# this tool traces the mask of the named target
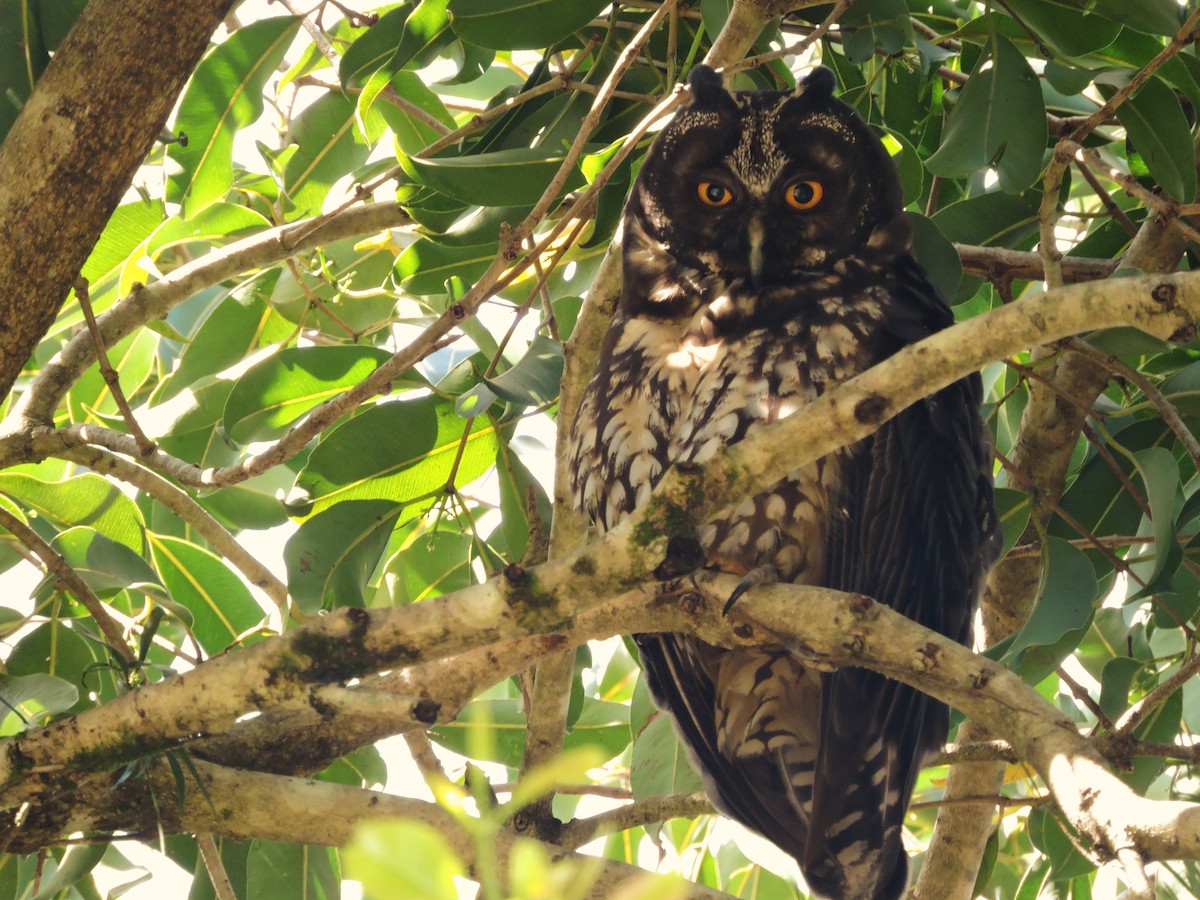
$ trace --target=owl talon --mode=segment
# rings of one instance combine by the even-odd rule
[[[753,587],[764,584],[773,584],[779,582],[779,573],[777,567],[770,565],[758,566],[746,574],[734,589],[727,600],[723,609],[723,615],[727,616],[736,601],[747,591]]]

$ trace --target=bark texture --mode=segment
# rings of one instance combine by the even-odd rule
[[[7,396],[22,368],[53,321],[84,262],[167,119],[176,98],[207,47],[210,36],[232,5],[232,0],[95,0],[88,4],[40,80],[0,149],[0,223],[4,223],[4,242],[8,250],[0,260],[0,397]]]

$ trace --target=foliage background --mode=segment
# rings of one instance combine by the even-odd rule
[[[901,171],[920,258],[963,321],[1060,284],[1193,268],[1200,64],[1191,41],[1197,15],[1171,0],[796,3],[654,2],[427,0],[394,4],[277,4],[267,17],[235,7],[193,73],[166,128],[91,252],[78,283],[0,407],[0,578],[45,572],[27,597],[4,592],[0,738],[102,707],[212,659],[229,660],[336,609],[381,610],[427,602],[496,576],[516,585],[531,567],[579,547],[584,525],[554,498],[553,445],[589,372],[618,277],[610,245],[657,106],[705,55],[728,66],[737,89],[785,88],[816,61],[834,69],[843,97],[877,127]],[[457,896],[453,875],[469,874],[489,897],[602,896],[631,873],[562,853],[624,826],[592,847],[606,859],[681,873],[700,887],[744,897],[805,897],[791,867],[716,823],[668,721],[651,707],[627,640],[579,646],[568,623],[564,641],[481,640],[434,658],[320,659],[302,697],[258,694],[238,711],[263,716],[136,741],[120,729],[35,786],[19,771],[6,782],[0,896],[98,896],[93,867],[123,865],[102,837],[122,830],[153,842],[196,875],[191,896],[250,896],[336,895],[346,874],[381,896]],[[991,580],[980,634],[989,650],[1095,741],[1129,785],[1147,798],[1196,800],[1197,663],[1200,353],[1129,328],[1111,328],[997,359],[984,369],[1008,555]],[[1088,897],[1138,887],[1139,865],[1096,871],[1111,854],[1079,838],[1036,772],[968,729],[945,759],[992,759],[982,768],[959,767],[958,803],[944,805],[946,766],[923,773],[909,823],[912,849],[928,847],[939,806],[968,863],[937,896]],[[386,766],[374,743],[400,730],[439,802],[405,805],[406,822],[379,824],[338,852],[340,830],[288,832],[287,816],[197,827],[195,806],[283,809],[285,795],[327,812],[294,774],[357,791],[384,783]],[[1,136],[86,3],[0,1]],[[1195,862],[1157,861],[1158,896],[1200,895]],[[599,814],[580,795],[633,802]],[[913,859],[933,885],[938,850]],[[268,774],[220,783],[220,766]],[[116,796],[142,798],[118,817],[109,808]],[[624,889],[666,896],[658,881]]]

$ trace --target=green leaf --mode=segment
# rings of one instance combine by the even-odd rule
[[[1156,77],[1146,82],[1139,91],[1116,109],[1117,118],[1125,128],[1130,141],[1145,162],[1152,177],[1175,199],[1188,204],[1196,196],[1196,162],[1188,121],[1173,90]],[[1099,88],[1106,99],[1116,93],[1113,87],[1101,84]]]
[[[652,719],[634,740],[630,771],[630,783],[635,799],[704,790],[703,780],[691,763],[668,715],[663,713]]]
[[[418,296],[446,294],[446,282],[453,277],[460,277],[466,284],[471,284],[484,273],[496,257],[497,250],[495,244],[472,246],[445,246],[426,239],[419,239],[404,250],[395,262],[395,277],[402,290],[411,295]]]
[[[1008,9],[1019,16],[1024,26],[1030,29],[1042,40],[1060,54],[1070,57],[1081,56],[1103,48],[1115,40],[1122,27],[1118,22],[1085,11],[1085,3],[1081,0],[1009,0]]]
[[[79,701],[79,692],[75,685],[61,678],[46,674],[37,673],[23,676],[0,676],[0,738],[18,734],[32,727],[45,723],[53,716],[71,709]]]
[[[527,730],[521,701],[509,697],[471,701],[454,722],[436,725],[430,732],[443,746],[476,759],[485,759],[515,767],[519,766],[523,756]],[[566,751],[579,751],[590,747],[603,761],[619,755],[629,744],[628,708],[623,704],[585,698],[583,709],[565,738],[564,747]]]
[[[136,585],[142,586],[145,591],[160,596],[165,596],[155,572],[141,555],[123,544],[117,543],[88,527],[73,527],[57,535],[51,544],[67,562],[96,593],[102,595]]]
[[[1103,667],[1101,681],[1101,693],[1098,701],[1100,708],[1110,720],[1115,721],[1130,706],[1129,693],[1134,676],[1143,668],[1143,662],[1129,657],[1121,656],[1109,660]]]
[[[284,501],[294,482],[294,472],[286,466],[276,466],[263,473],[238,484],[223,488],[205,496],[202,501],[205,508],[224,521],[233,525],[238,529],[267,529],[288,521],[288,512]]]
[[[460,488],[486,472],[494,460],[496,445],[495,429],[484,417],[468,422],[455,414],[450,403],[433,396],[415,400],[383,403],[365,411],[324,434],[297,480],[297,487],[316,503],[316,512],[348,499],[382,499],[407,506],[442,493],[452,478]],[[459,456],[465,433],[468,437]]]
[[[506,149],[464,156],[446,156],[426,159],[408,156],[400,161],[409,176],[418,182],[459,201],[474,205],[506,207],[537,203],[566,158],[566,150],[560,147],[530,147]],[[585,183],[582,172],[576,166],[564,186],[564,190],[570,190]]]
[[[374,108],[391,129],[397,145],[403,153],[410,155],[415,154],[443,135],[409,110],[388,103]],[[393,74],[389,82],[399,96],[452,130],[455,126],[454,120],[438,96],[424,84],[420,76],[412,72],[400,71]]]
[[[403,507],[393,502],[380,500],[350,500],[332,505],[303,522],[284,547],[284,559],[288,574],[289,591],[302,612],[310,615],[334,606],[362,606],[366,586],[377,565]]]
[[[1087,627],[1091,620],[1099,588],[1094,569],[1083,551],[1061,539],[1048,538],[1043,548],[1043,577],[1036,603],[1025,624],[1008,640],[988,650],[994,658],[1002,653],[1002,661],[1016,669],[1024,653],[1033,647],[1056,647],[1063,638]],[[1036,682],[1041,680],[1043,660],[1038,657],[1035,675],[1022,670],[1023,675]],[[1061,654],[1059,661],[1075,648],[1073,644]]]
[[[364,746],[335,761],[315,776],[317,780],[363,788],[383,787],[387,779],[387,765],[378,749],[374,746]]]
[[[383,580],[389,605],[408,604],[439,596],[476,583],[472,567],[474,541],[471,535],[451,533],[440,530],[423,534],[404,544],[385,564]]]
[[[19,640],[6,660],[8,675],[15,676],[45,673],[87,690],[80,693],[80,706],[91,706],[91,701],[86,695],[86,691],[97,691],[103,700],[112,698],[116,693],[112,673],[94,669],[98,663],[106,664],[110,663],[109,652],[95,642],[86,639],[63,619],[56,619],[38,626]]]
[[[247,858],[247,900],[313,900],[317,898],[336,898],[340,896],[340,871],[337,848],[327,846],[288,844],[262,840],[253,840]]]
[[[518,768],[522,760],[526,736],[526,724],[523,710],[518,700],[509,698],[475,700],[467,704],[453,722],[441,723],[430,729],[430,736],[443,746],[473,759],[486,760]]]
[[[237,236],[268,229],[274,224],[261,214],[247,207],[229,202],[217,201],[186,220],[179,217],[171,217],[161,224],[145,242],[146,252],[149,257],[156,258],[167,248],[191,242],[202,242],[218,245],[229,243]]]
[[[494,49],[537,49],[547,47],[586,25],[609,4],[604,0],[451,0],[449,7],[450,22],[455,32],[466,41],[479,46]]]
[[[320,213],[325,199],[334,183],[363,164],[369,155],[367,137],[358,130],[356,115],[357,107],[355,102],[341,94],[330,92],[321,97],[293,120],[288,143],[300,145],[288,160],[284,170],[284,189],[293,206],[288,219],[302,218]]]
[[[228,296],[207,317],[182,353],[178,365],[163,388],[155,394],[154,405],[160,404],[177,395],[186,388],[191,388],[202,377],[222,370],[240,361],[257,347],[269,320],[277,314],[257,296],[252,294],[248,297]]]
[[[519,451],[508,442],[502,440],[497,445],[497,471],[500,481],[500,499],[502,516],[500,530],[503,537],[503,549],[510,560],[521,560],[526,552],[531,524],[529,507],[531,492],[542,527],[541,538],[548,538],[548,530],[552,517],[552,507],[546,492],[521,459]],[[490,540],[496,541],[497,536],[494,532]]]
[[[122,276],[133,262],[131,258],[142,244],[164,221],[165,213],[162,203],[137,201],[120,206],[113,214],[80,273],[89,281],[89,298],[96,314],[108,308],[116,298]],[[83,319],[73,289],[56,322],[55,330],[67,326],[82,325]],[[145,283],[146,274],[138,268],[136,280]]]
[[[956,298],[962,281],[963,267],[957,251],[932,221],[919,213],[907,212],[906,215],[913,229],[913,248],[914,254],[939,292],[947,299]]]
[[[392,81],[393,77],[411,63],[417,66],[425,65],[435,59],[437,50],[454,40],[446,12],[447,0],[421,0],[417,7],[405,18],[397,41],[387,59],[375,68],[366,80],[366,85],[359,98],[359,115],[365,117],[382,89]],[[359,63],[352,60],[351,64],[359,67],[356,71],[348,71],[344,61],[340,71],[344,86],[348,86],[347,76],[354,80],[361,80],[366,69],[375,60],[365,58]]]
[[[943,131],[941,148],[925,162],[930,173],[950,178],[964,177],[987,167],[996,168],[1001,189],[1009,193],[1018,193],[1034,183],[1041,171],[1047,136],[1045,108],[1037,76],[1024,57],[1006,38],[993,31],[989,37],[986,52],[981,56],[951,113]]]
[[[582,709],[567,734],[564,746],[566,750],[581,750],[588,748],[596,750],[600,758],[598,765],[621,754],[630,744],[631,738],[628,707],[624,704],[584,697]]]
[[[92,473],[79,474],[58,482],[46,482],[24,473],[0,472],[0,495],[8,496],[25,510],[34,512],[63,527],[86,525],[115,542],[125,545],[137,554],[141,553],[144,545],[142,517],[135,504],[111,481]]]
[[[1174,0],[1140,0],[1135,4],[1131,4],[1126,0],[1071,0],[1073,6],[1088,8],[1095,12],[1119,22],[1135,30],[1156,35],[1174,35],[1179,29],[1182,23],[1180,18],[1181,6]]]
[[[562,348],[558,341],[544,334],[538,334],[522,357],[514,366],[497,377],[483,379],[496,395],[510,402],[525,407],[548,404],[557,398],[564,365]]]
[[[1153,545],[1154,563],[1149,566],[1138,567],[1138,574],[1147,585],[1152,584],[1162,572],[1171,555],[1170,551],[1176,543],[1173,522],[1175,501],[1180,489],[1180,474],[1179,467],[1172,453],[1163,447],[1151,447],[1134,453],[1136,465],[1143,482],[1153,518]]]
[[[443,835],[431,825],[412,819],[361,823],[343,854],[346,876],[362,883],[365,895],[376,898],[422,898],[426,900],[457,900],[459,892],[454,878],[467,876],[466,867]]]
[[[83,844],[68,847],[53,874],[42,882],[40,889],[31,896],[30,900],[46,900],[70,892],[70,888],[77,885],[83,879],[99,864],[107,849],[107,845],[103,842],[92,845]]]
[[[339,65],[339,79],[343,88],[365,84],[371,75],[394,56],[404,34],[406,22],[414,10],[415,0],[410,0],[382,14],[376,23],[361,32],[344,52]]]
[[[1051,864],[1050,877],[1055,880],[1074,878],[1095,870],[1095,865],[1077,850],[1078,837],[1069,837],[1064,831],[1056,816],[1045,807],[1038,807],[1030,811],[1029,822],[1029,834],[1034,846],[1044,854]]]
[[[1161,41],[1126,27],[1110,45],[1080,60],[1081,64],[1091,66],[1111,66],[1127,69],[1140,69],[1157,57],[1164,50]],[[1157,70],[1156,75],[1183,93],[1195,107],[1200,107],[1200,88],[1187,65],[1179,57],[1171,57]]]
[[[953,242],[992,246],[1014,247],[1037,230],[1037,196],[1031,199],[995,192],[976,196],[947,205],[934,214],[932,221],[946,238]]]
[[[509,207],[476,207],[471,208],[443,232],[429,232],[424,235],[436,243],[452,247],[462,247],[488,245],[495,251],[500,239],[502,227],[506,224],[512,226],[524,219],[532,209],[532,206]]]
[[[118,373],[120,386],[126,398],[132,397],[151,375],[154,369],[160,338],[149,330],[138,330],[107,351],[113,369]],[[72,386],[67,396],[72,421],[78,423],[95,422],[103,416],[118,416],[119,409],[98,366],[92,366]]]
[[[21,107],[31,94],[34,85],[49,61],[49,53],[41,32],[39,18],[29,4],[9,1],[0,3],[0,90],[5,96],[0,105],[0,143],[4,140]]]
[[[238,131],[257,120],[263,109],[263,88],[282,60],[300,24],[300,17],[285,16],[259,20],[238,29],[209,53],[195,70],[175,119],[175,131],[185,133],[188,141],[169,144],[167,154],[184,172],[168,181],[168,201],[182,205],[185,218],[194,215],[227,193],[232,184],[232,159],[234,139]]]
[[[1008,488],[995,488],[996,509],[1003,531],[1003,548],[1000,555],[1002,559],[1012,548],[1023,533],[1029,521],[1031,513],[1031,504],[1028,496],[1025,492]]]
[[[216,653],[228,647],[236,637],[263,621],[264,613],[243,582],[213,553],[192,543],[152,532],[148,534],[156,567],[174,600],[188,609],[193,617],[192,633],[207,653]]]
[[[224,428],[234,440],[244,444],[254,440],[273,439],[283,434],[299,418],[323,402],[360,383],[391,356],[385,350],[365,346],[315,346],[282,349],[250,367],[236,382],[225,404]]]

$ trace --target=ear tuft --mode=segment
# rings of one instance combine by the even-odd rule
[[[712,68],[706,65],[698,65],[692,69],[688,76],[687,83],[692,95],[692,105],[709,108],[716,107],[723,97],[727,96],[721,76]]]
[[[835,76],[830,69],[823,67],[816,67],[798,84],[796,92],[797,97],[802,94],[816,100],[828,99],[832,97],[835,84]]]

